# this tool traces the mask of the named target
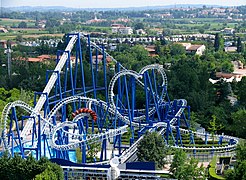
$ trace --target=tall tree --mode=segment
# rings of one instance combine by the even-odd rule
[[[222,129],[223,127],[220,123],[218,126],[218,123],[216,121],[216,116],[214,115],[212,115],[212,120],[210,122],[210,127],[208,127],[209,130],[212,136],[213,146],[214,144],[214,140],[215,142],[214,136],[217,132],[217,131]]]
[[[215,51],[219,51],[222,50],[223,52],[224,46],[224,41],[221,35],[222,34],[216,33],[215,38],[214,45]]]
[[[244,109],[239,109],[239,110],[233,113],[232,114],[233,123],[232,127],[234,131],[235,132],[237,137],[240,137],[245,138],[246,136],[246,123],[245,125],[246,110]]]
[[[153,133],[147,132],[144,136],[142,140],[140,142],[138,146],[138,150],[137,155],[139,161],[149,162],[151,161],[156,163],[156,167],[159,168],[163,168],[164,164],[165,166],[165,162],[164,158],[166,157],[167,151],[167,147],[164,141],[163,137],[156,132],[151,132]]]
[[[238,37],[237,40],[237,52],[240,53],[244,51],[244,46],[243,45],[240,37]]]
[[[198,160],[194,158],[187,158],[187,157],[184,151],[180,149],[177,149],[175,153],[170,169],[170,172],[172,172],[174,177],[179,180],[186,180],[197,179],[204,180],[206,179],[205,174],[205,170],[203,166],[199,166],[198,164]]]
[[[241,105],[245,105],[246,103],[246,90],[245,92],[246,86],[246,77],[243,77],[241,81],[237,84],[238,88],[238,92],[237,93],[239,101]]]

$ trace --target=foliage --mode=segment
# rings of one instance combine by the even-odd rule
[[[212,136],[213,146],[214,144],[214,136],[217,132],[217,131],[222,129],[224,127],[220,124],[218,125],[216,121],[216,116],[214,115],[212,115],[212,120],[210,122],[210,127],[208,127],[209,130]]]
[[[223,51],[224,45],[224,41],[221,35],[222,34],[216,33],[215,38],[214,45],[215,51]]]
[[[246,160],[246,141],[245,140],[241,140],[237,146],[236,149],[236,155],[237,161],[242,161]]]
[[[64,178],[63,172],[60,166],[56,164],[52,163],[47,163],[46,165],[46,169],[40,174],[36,175],[35,180],[63,180]]]
[[[225,171],[224,175],[225,179],[229,180],[233,180],[236,179],[236,175],[234,170],[232,169],[228,169],[230,170]]]
[[[94,162],[94,157],[95,159],[97,154],[100,150],[100,143],[98,142],[93,142],[95,143],[90,143],[88,146],[88,151],[87,152],[88,158],[88,162]]]
[[[115,59],[121,63],[126,67],[129,69],[133,70],[138,71],[144,66],[150,64],[152,59],[148,56],[148,52],[144,49],[144,47],[140,45],[136,45],[136,46],[130,48],[127,46],[118,47],[121,48],[119,53],[116,54]]]
[[[245,125],[246,110],[244,109],[238,109],[237,111],[232,113],[232,117],[233,123],[232,127],[235,132],[237,137],[240,137],[245,138],[246,136],[246,123]]]
[[[0,88],[0,117],[2,112],[2,111],[4,107],[7,103],[12,102],[18,100],[24,101],[30,105],[34,104],[33,103],[33,93],[30,91],[25,90],[21,89],[21,90],[14,88],[10,90],[9,91],[4,88]]]
[[[242,42],[240,37],[238,37],[237,42],[237,51],[238,53],[243,52]]]
[[[80,149],[80,147],[76,148],[76,155],[77,163],[82,163],[82,157],[81,153],[82,153]]]
[[[20,34],[18,34],[15,39],[17,42],[22,42],[23,40],[23,36]]]
[[[11,157],[6,153],[4,153],[4,154],[0,159],[0,175],[1,179],[10,180],[14,179],[19,180],[30,180],[35,178],[35,176],[41,173],[45,172],[45,174],[52,174],[53,179],[63,179],[63,172],[61,168],[57,165],[52,163],[45,158],[42,158],[38,161],[31,156],[28,156],[27,159],[22,159],[19,155],[15,154],[13,158]],[[42,175],[38,176],[42,178]]]
[[[184,151],[180,150],[176,150],[173,158],[172,163],[170,167],[170,172],[172,172],[175,178],[181,178],[181,174],[182,174],[184,170],[183,168],[184,168],[187,157]]]
[[[237,146],[236,151],[236,160],[237,160],[236,164],[232,170],[228,170],[225,172],[225,176],[227,180],[237,180],[242,179],[242,180],[246,179],[246,144],[245,140],[241,140]]]
[[[100,151],[100,144],[101,146],[100,142],[91,142],[89,141],[87,145],[87,158],[88,162],[94,162],[94,158],[95,160],[96,158],[97,153]],[[93,134],[91,129],[89,129],[87,133],[88,134]]]
[[[185,48],[186,47],[184,47],[180,44],[174,44],[170,46],[170,54],[173,56],[178,55],[181,56],[179,55],[184,55],[186,53]]]
[[[240,162],[236,165],[234,170],[229,170],[225,172],[225,178],[228,180],[245,180],[246,178],[246,160],[244,160]]]
[[[156,167],[160,169],[165,165],[165,162],[164,158],[166,157],[167,151],[167,147],[162,136],[155,132],[150,133],[150,132],[147,131],[143,138],[140,142],[138,146],[137,156],[139,161],[150,162],[148,161],[153,161],[156,163]]]
[[[135,30],[144,29],[144,24],[139,22],[140,23],[136,23],[134,26],[134,28]]]
[[[19,23],[18,28],[27,28],[27,23],[23,21]]]
[[[47,29],[48,28],[51,28],[56,27],[60,25],[60,22],[57,20],[53,18],[48,18],[45,25]]]
[[[174,157],[170,168],[170,172],[172,172],[174,177],[181,180],[199,179],[203,180],[207,179],[205,177],[205,170],[203,166],[198,167],[198,160],[194,158],[187,158],[187,157],[184,151],[180,149],[179,149],[175,151]]]
[[[241,81],[237,83],[239,84],[237,85],[238,87],[238,93],[237,91],[238,98],[240,102],[242,105],[246,105],[246,90],[245,92],[246,86],[246,77],[243,77]]]

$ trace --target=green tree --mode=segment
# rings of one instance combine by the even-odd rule
[[[204,180],[206,179],[205,174],[205,170],[203,166],[198,166],[198,160],[194,158],[187,158],[186,154],[183,150],[179,149],[175,151],[174,157],[170,168],[170,172],[172,172],[174,177],[180,180],[188,180],[197,179]]]
[[[242,138],[246,137],[246,123],[245,125],[246,110],[244,109],[240,109],[237,111],[232,113],[232,117],[233,123],[232,127],[234,131],[235,132],[237,137],[242,137]]]
[[[238,53],[242,52],[242,42],[240,37],[238,37],[237,40],[237,51]]]
[[[214,137],[218,130],[220,130],[224,127],[220,124],[218,126],[218,123],[216,121],[216,116],[214,115],[212,115],[212,120],[210,122],[210,127],[208,127],[209,130],[212,136],[212,141],[214,146],[215,137],[214,139]]]
[[[45,167],[40,164],[38,164],[36,160],[33,158],[31,156],[26,159],[22,159],[19,155],[15,154],[13,158],[9,157],[7,153],[5,153],[0,159],[0,175],[1,179],[12,180],[12,179],[23,180],[30,180],[32,179],[38,174],[45,170]]]
[[[53,18],[48,18],[50,19],[47,19],[45,27],[47,28],[51,28],[60,26],[60,22],[57,20]]]
[[[215,51],[223,51],[224,47],[224,41],[221,35],[222,34],[216,33],[215,38],[214,45]]]
[[[241,81],[239,83],[238,81],[237,88],[238,86],[238,91],[237,93],[240,104],[245,105],[246,103],[246,90],[245,92],[246,86],[246,77],[243,77]]]
[[[100,151],[100,143],[97,143],[93,142],[95,143],[90,143],[88,146],[88,151],[87,152],[88,158],[88,162],[94,162],[94,159],[99,151]]]
[[[174,55],[172,56],[177,55],[182,55],[186,53],[185,48],[180,44],[174,44],[170,46],[170,51],[171,55]]]
[[[163,137],[156,132],[151,132],[153,133],[147,132],[144,136],[142,140],[140,142],[138,146],[138,150],[137,155],[139,161],[150,162],[150,161],[155,162],[157,168],[162,169],[165,164],[166,163],[164,159],[165,159],[167,152],[167,147],[164,141]]]
[[[23,36],[20,34],[18,34],[15,39],[16,39],[17,42],[22,42],[23,40]]]
[[[19,23],[18,28],[27,28],[27,23],[23,21]]]
[[[160,49],[160,56],[165,56],[163,57],[170,58],[171,56],[171,51],[169,46],[162,46]]]
[[[236,148],[236,155],[237,161],[242,161],[246,160],[246,141],[245,140],[241,140],[238,144]]]
[[[140,22],[138,24],[137,22],[134,26],[135,31],[136,30],[140,29],[144,29],[144,24]]]
[[[44,158],[43,162],[44,160],[45,169],[42,173],[35,176],[35,180],[63,180],[64,178],[64,176],[62,168],[58,165],[54,163],[52,163],[46,159],[46,161]]]
[[[184,173],[185,162],[186,162],[187,157],[184,151],[183,151],[179,149],[177,150],[176,150],[170,167],[170,172],[172,172],[175,178],[180,178],[182,177],[182,173]]]
[[[63,178],[63,172],[60,166],[56,164],[52,163],[47,159],[46,158],[42,158],[38,161],[31,156],[29,156],[25,159],[21,158],[18,154],[15,154],[14,157],[10,157],[7,152],[0,158],[0,175],[1,179],[8,180],[14,180],[12,179],[19,180],[32,180],[36,177],[34,176],[40,175],[37,177],[47,177],[42,175],[43,174],[47,174],[51,177],[55,177],[50,179],[58,180],[62,180]],[[47,179],[45,178],[40,178],[43,179]]]
[[[237,162],[233,170],[227,170],[225,173],[225,178],[228,180],[245,180],[246,178],[246,144],[245,139],[244,141],[240,141],[238,145],[237,144],[236,153]]]
[[[202,27],[201,27],[198,29],[199,33],[203,34],[205,31],[206,30]]]

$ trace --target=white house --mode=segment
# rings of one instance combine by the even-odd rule
[[[202,55],[204,52],[206,48],[206,46],[204,45],[199,45],[195,44],[193,45],[190,43],[177,43],[183,46],[184,47],[185,47],[186,52],[189,53],[193,53],[197,55]]]
[[[112,33],[117,33],[126,35],[133,34],[133,29],[130,27],[125,27],[121,24],[113,24],[111,25],[112,29]]]
[[[230,35],[234,34],[235,30],[236,29],[230,28],[225,28],[221,31],[225,34]]]
[[[186,52],[189,53],[195,53],[197,55],[202,55],[204,52],[206,48],[205,45],[192,45],[186,49]]]

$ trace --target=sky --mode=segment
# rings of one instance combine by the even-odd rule
[[[0,1],[2,1],[2,6],[5,7],[27,6],[63,6],[67,7],[84,8],[109,8],[130,7],[153,6],[159,6],[179,4],[191,4],[224,5],[235,6],[242,5],[246,5],[246,0],[1,0]]]

